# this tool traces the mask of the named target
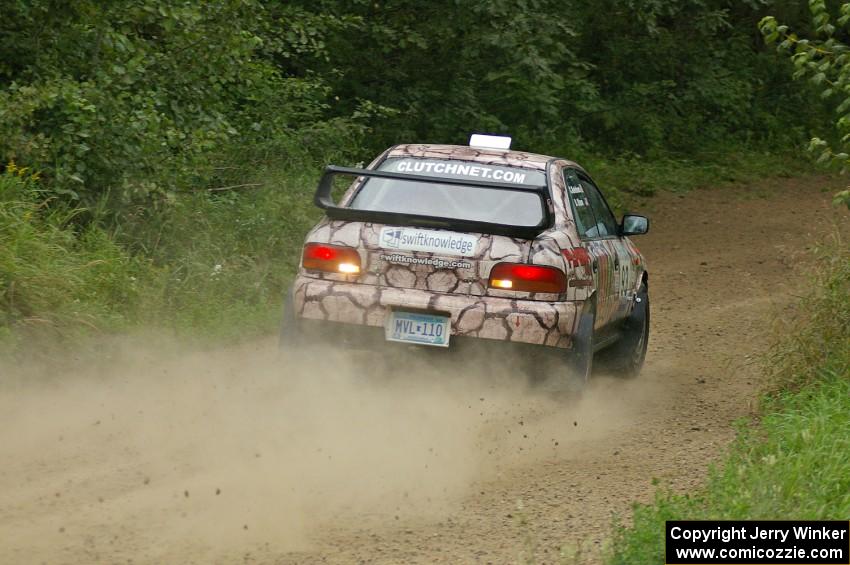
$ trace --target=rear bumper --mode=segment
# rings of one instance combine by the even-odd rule
[[[340,324],[366,326],[382,330],[363,332],[370,335],[381,335],[389,312],[393,310],[406,310],[439,313],[450,317],[452,338],[473,338],[563,348],[571,348],[571,338],[575,331],[581,302],[550,302],[489,297],[444,294],[415,289],[404,289],[316,279],[299,276],[295,280],[292,294],[295,318],[315,327],[315,322],[336,322],[328,327],[340,331]]]

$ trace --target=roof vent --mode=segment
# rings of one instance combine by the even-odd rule
[[[501,136],[482,134],[471,134],[469,142],[469,146],[471,147],[506,150],[510,149],[511,142],[512,140],[510,136]]]

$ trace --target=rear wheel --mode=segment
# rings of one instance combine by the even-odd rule
[[[647,286],[644,282],[636,295],[634,308],[628,318],[624,321],[621,331],[621,338],[601,355],[606,369],[616,375],[626,377],[636,377],[640,372],[645,360],[649,336],[650,316],[650,306]]]

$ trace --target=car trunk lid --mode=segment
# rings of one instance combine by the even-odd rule
[[[521,262],[527,260],[531,247],[531,241],[492,234],[466,233],[410,227],[372,225],[362,233],[360,242],[366,258],[361,282],[384,286],[425,290],[441,293],[467,294],[481,296],[486,294],[488,277],[493,265],[501,261]]]

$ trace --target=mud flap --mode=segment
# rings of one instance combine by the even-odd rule
[[[593,367],[594,343],[595,303],[594,297],[584,301],[579,319],[571,350],[554,350],[547,356],[545,366],[545,378],[540,384],[544,392],[568,399],[581,393],[589,380]]]
[[[566,365],[571,388],[583,388],[590,378],[593,369],[594,349],[595,301],[592,297],[585,302],[580,315],[579,322],[573,341],[573,347],[569,353]]]
[[[283,351],[295,351],[301,346],[301,333],[298,320],[295,314],[294,305],[294,294],[291,286],[284,298],[283,314],[279,339],[279,349]]]

